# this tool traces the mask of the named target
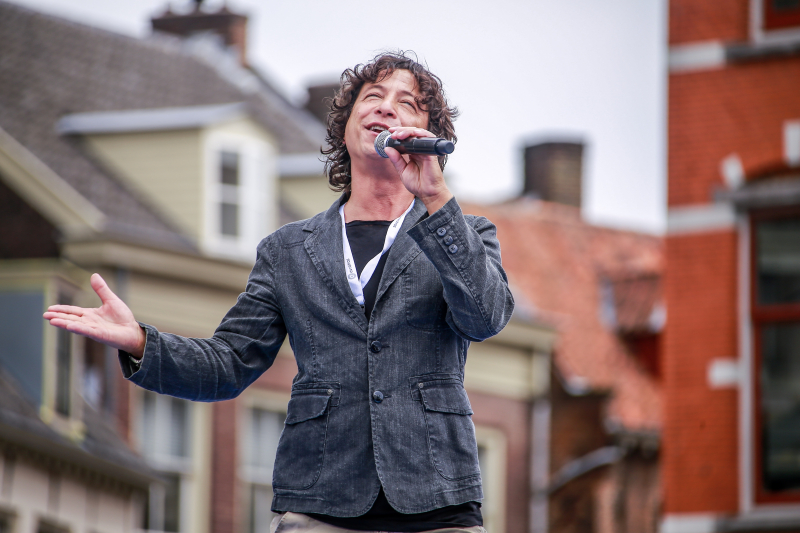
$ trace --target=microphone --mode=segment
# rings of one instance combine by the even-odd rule
[[[415,154],[445,156],[452,153],[455,147],[453,142],[445,139],[432,137],[413,137],[402,140],[397,140],[391,137],[391,132],[384,130],[376,137],[374,145],[377,153],[384,158],[389,158],[384,149],[388,147],[395,149],[402,154]]]

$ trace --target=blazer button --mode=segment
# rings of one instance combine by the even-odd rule
[[[370,349],[373,353],[377,353],[381,351],[382,347],[382,345],[379,341],[375,340],[370,345]]]
[[[450,245],[453,243],[453,237],[451,236],[446,236],[443,241],[445,245],[449,246]]]
[[[381,403],[384,398],[383,392],[379,391],[375,391],[372,396],[374,402],[377,403]]]
[[[455,244],[451,244],[448,249],[451,254],[455,254],[458,250],[458,246]]]
[[[438,228],[437,232],[438,236],[442,237],[443,236],[447,233],[447,229],[443,226],[443,227]]]

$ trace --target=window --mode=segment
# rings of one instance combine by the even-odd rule
[[[14,377],[20,385],[23,392],[38,407],[43,400],[43,380],[44,352],[45,348],[41,318],[42,312],[45,306],[45,294],[41,291],[26,291],[3,287],[0,291],[0,359],[0,365]]]
[[[204,146],[204,200],[202,239],[201,243],[207,253],[231,258],[252,260],[258,243],[275,228],[277,221],[277,153],[274,147],[258,136],[240,133],[213,131],[208,134]]]
[[[478,456],[484,495],[481,508],[485,530],[493,532],[504,532],[506,527],[505,520],[506,505],[505,498],[506,470],[506,441],[504,433],[498,429],[482,426],[476,426],[476,436],[478,447]]]
[[[69,417],[71,413],[72,377],[72,334],[62,329],[58,328],[56,331],[56,362],[55,385],[55,411],[65,417]],[[73,301],[68,296],[61,294],[59,297],[59,302],[66,305],[70,305]]]
[[[241,476],[245,483],[246,509],[246,533],[265,533],[269,531],[270,522],[275,515],[271,512],[272,494],[272,474],[278,443],[286,416],[282,413],[257,407],[246,409],[247,431],[244,443],[242,472]]]
[[[220,196],[219,231],[221,235],[232,237],[238,237],[240,233],[239,228],[240,206],[239,194],[240,190],[240,169],[239,154],[235,152],[222,150],[220,154]]]
[[[72,351],[71,347],[72,343],[72,334],[65,330],[61,329],[57,329],[56,371],[55,411],[64,416],[70,416],[71,398],[71,393]]]
[[[187,401],[146,391],[142,396],[140,427],[139,435],[140,449],[151,465],[160,471],[165,482],[152,486],[145,513],[144,524],[147,529],[175,533],[183,531],[182,517],[184,512],[183,496],[187,491],[191,471],[190,434],[190,418],[192,405]]]
[[[114,384],[118,370],[117,351],[100,343],[84,337],[83,342],[83,369],[82,394],[87,403],[96,410],[113,414],[115,403]]]
[[[109,381],[113,378],[109,375],[109,366],[107,362],[107,350],[104,345],[87,338],[84,343],[83,388],[83,396],[87,403],[97,410],[111,410]],[[110,369],[115,370],[114,365]]]
[[[800,0],[762,0],[762,12],[764,29],[769,30],[781,29],[796,26],[800,26]]]
[[[800,500],[800,212],[764,215],[753,214],[753,259],[754,271],[752,305],[755,350],[756,444],[757,462],[756,491],[758,502]]]

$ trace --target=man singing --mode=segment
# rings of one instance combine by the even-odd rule
[[[331,186],[344,194],[327,210],[308,220],[288,224],[260,242],[256,262],[245,289],[210,339],[183,338],[139,323],[96,273],[90,282],[103,303],[98,309],[53,305],[44,315],[52,324],[118,348],[124,376],[145,389],[190,400],[211,401],[234,398],[270,367],[287,333],[298,366],[274,468],[272,510],[280,514],[271,531],[312,531],[483,532],[480,505],[482,490],[471,407],[462,383],[468,345],[499,333],[514,309],[493,225],[485,218],[463,215],[443,178],[444,157],[402,154],[387,147],[388,160],[377,154],[373,143],[380,132],[388,129],[396,140],[430,136],[456,140],[452,123],[456,111],[448,106],[439,78],[405,54],[386,53],[343,73],[340,89],[330,105],[326,170]]]

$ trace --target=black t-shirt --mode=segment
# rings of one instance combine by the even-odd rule
[[[342,518],[310,513],[308,515],[320,521],[337,527],[354,530],[377,531],[417,532],[458,526],[462,527],[483,526],[480,502],[469,502],[459,505],[449,506],[418,514],[403,514],[392,508],[381,488],[375,502],[368,512],[358,517]],[[354,221],[346,224],[347,237],[359,277],[365,265],[382,250],[387,232],[391,221]],[[374,306],[379,283],[390,248],[381,258],[370,280],[364,288],[364,310],[368,321]]]
[[[380,253],[383,248],[385,240],[391,221],[354,221],[346,224],[347,235],[354,261],[356,265],[357,274],[360,276],[364,267],[375,256]],[[386,260],[391,248],[380,259],[372,276],[363,290],[365,315],[369,321],[376,298],[378,288]]]

